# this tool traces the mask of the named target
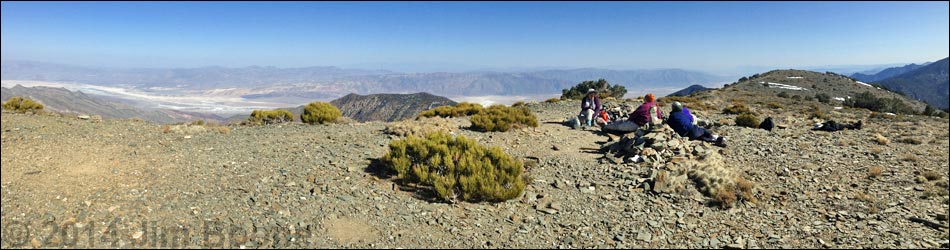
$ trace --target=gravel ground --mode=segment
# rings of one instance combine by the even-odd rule
[[[296,123],[253,127],[231,126],[229,134],[212,131],[189,134],[165,133],[159,125],[129,120],[90,121],[67,116],[2,114],[2,248],[64,247],[148,248],[177,246],[255,248],[665,248],[947,248],[948,228],[935,229],[908,219],[911,215],[947,226],[948,202],[947,188],[950,145],[947,119],[917,117],[891,120],[868,120],[863,130],[831,132],[809,131],[811,121],[794,110],[769,113],[788,128],[768,131],[730,126],[715,127],[712,131],[727,136],[729,145],[718,152],[733,170],[755,183],[756,203],[744,202],[728,210],[708,205],[708,198],[698,193],[658,194],[644,190],[636,181],[646,169],[640,164],[610,162],[597,150],[610,139],[595,130],[574,130],[561,123],[576,112],[575,102],[529,104],[541,123],[540,127],[501,133],[483,133],[460,129],[454,131],[488,145],[500,147],[513,156],[538,163],[525,172],[533,178],[522,197],[501,203],[445,203],[434,201],[425,192],[398,185],[373,169],[390,141],[401,137],[383,133],[387,123],[373,122],[313,126]],[[735,117],[697,109],[696,114],[713,121]],[[884,146],[876,142],[874,134],[882,134],[891,141]],[[837,118],[859,118],[863,115],[832,112]],[[457,127],[468,126],[466,117],[452,120]],[[881,167],[880,176],[868,177],[871,167]],[[930,171],[936,173],[934,180],[919,179]]]

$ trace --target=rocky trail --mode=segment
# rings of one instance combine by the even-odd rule
[[[948,248],[948,228],[932,228],[908,218],[915,217],[947,226],[950,137],[947,119],[925,117],[899,120],[867,120],[864,129],[833,132],[810,131],[812,122],[791,109],[770,114],[789,128],[769,131],[731,126],[714,127],[713,131],[729,138],[725,149],[690,141],[687,146],[721,156],[721,166],[753,183],[756,202],[741,202],[728,210],[713,205],[694,185],[674,193],[657,193],[642,185],[655,169],[649,162],[629,163],[606,156],[601,149],[618,141],[595,130],[574,130],[561,123],[576,112],[574,102],[529,103],[541,126],[501,133],[484,133],[467,130],[467,118],[450,119],[451,130],[529,162],[526,172],[531,181],[522,197],[499,203],[445,203],[434,201],[426,192],[397,184],[376,168],[390,141],[401,137],[385,133],[387,123],[373,122],[314,126],[297,123],[251,127],[231,126],[229,132],[163,133],[162,126],[133,120],[106,120],[99,122],[66,116],[2,114],[2,248],[71,247],[144,248],[185,246],[251,248],[703,248]],[[715,121],[732,117],[711,111],[696,111],[699,116]],[[862,114],[832,111],[833,115],[846,119],[862,119]],[[877,141],[877,134],[887,137],[887,143]]]

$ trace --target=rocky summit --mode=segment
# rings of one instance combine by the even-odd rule
[[[727,138],[726,148],[680,137],[665,125],[619,138],[590,128],[573,129],[563,123],[579,112],[576,101],[526,103],[541,125],[504,132],[473,132],[467,117],[306,125],[299,122],[259,126],[171,127],[135,120],[111,119],[82,119],[74,115],[2,113],[2,143],[2,248],[118,247],[125,248],[196,247],[263,248],[878,248],[948,248],[948,175],[950,164],[950,129],[946,118],[904,114],[882,115],[863,109],[843,107],[836,101],[825,102],[750,92],[736,87],[700,92],[680,100],[716,134]],[[421,132],[410,124],[473,138],[480,144],[496,147],[524,162],[529,184],[518,198],[498,203],[440,202],[378,170],[390,141]],[[736,115],[721,110],[741,100],[759,120],[771,116],[777,125],[773,131],[735,126]],[[863,121],[862,129],[831,132],[811,130],[814,123],[832,119],[841,122]],[[639,99],[603,100],[612,107],[637,107]],[[771,82],[813,88],[798,78],[781,77]],[[803,96],[815,96],[808,90],[779,89]],[[659,99],[662,112],[669,113],[669,100]],[[776,90],[752,78],[753,87]]]

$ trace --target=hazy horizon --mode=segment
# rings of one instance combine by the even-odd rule
[[[762,69],[811,68],[864,65],[871,66],[932,62],[950,56],[948,2],[501,2],[82,2],[2,2],[2,60],[23,60],[92,67],[147,68],[173,68],[270,66],[284,68],[319,66],[390,70],[401,72],[463,71],[598,68],[621,70],[652,69],[684,69],[720,75],[742,75]]]

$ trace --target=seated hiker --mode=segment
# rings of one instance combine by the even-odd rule
[[[581,111],[579,115],[580,120],[582,124],[588,126],[592,126],[595,118],[600,115],[601,108],[601,104],[599,99],[597,96],[597,92],[593,89],[589,89],[586,96],[581,100]]]
[[[602,131],[613,134],[623,134],[633,132],[644,126],[662,124],[663,117],[655,101],[655,96],[651,93],[644,96],[644,103],[639,106],[636,110],[631,113],[626,121],[608,124],[602,127]]]
[[[838,123],[832,120],[830,120],[824,123],[816,123],[812,130],[816,130],[827,131],[832,132],[846,129],[853,130],[861,129],[862,125],[862,121],[859,120],[857,123],[852,124],[842,123]]]
[[[672,102],[672,109],[666,123],[680,136],[687,137],[691,140],[698,140],[715,143],[715,145],[725,147],[725,138],[711,134],[709,130],[695,125],[691,122],[694,120],[692,116],[682,104],[678,102]]]

